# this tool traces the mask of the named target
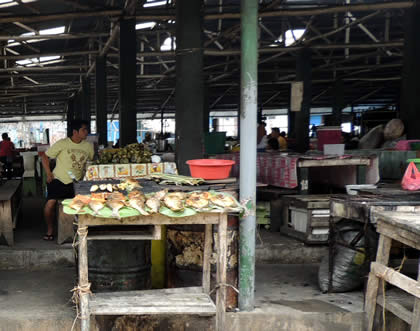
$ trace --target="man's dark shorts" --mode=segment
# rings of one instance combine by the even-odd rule
[[[73,183],[67,184],[62,183],[60,180],[56,179],[55,178],[52,182],[47,184],[47,200],[59,200],[63,199],[72,198],[74,197],[74,190]]]

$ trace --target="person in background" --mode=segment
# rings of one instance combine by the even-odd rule
[[[47,201],[44,209],[44,213],[47,225],[47,232],[43,239],[49,241],[54,240],[53,231],[53,226],[55,215],[55,208],[57,200],[62,199],[70,198],[74,197],[73,181],[70,174],[74,176],[76,180],[81,180],[84,173],[86,162],[93,159],[94,155],[94,149],[92,144],[86,141],[88,134],[88,122],[81,120],[75,120],[71,122],[72,136],[58,141],[50,147],[42,157],[42,164],[45,170],[47,177]],[[56,159],[56,166],[52,172],[50,168],[49,158]]]
[[[257,145],[257,151],[260,152],[264,152],[268,145],[268,141],[269,139],[267,135],[266,135],[262,137],[260,141]]]
[[[286,134],[284,131],[281,133],[280,134],[279,128],[272,128],[271,136],[272,138],[276,138],[279,144],[279,149],[282,150],[286,150],[287,148],[287,142],[286,137],[285,139]]]
[[[279,148],[281,150],[287,150],[288,146],[287,140],[286,137],[286,132],[284,131],[283,130],[280,134],[279,138],[278,136]]]
[[[267,143],[266,151],[269,152],[278,151],[279,149],[279,144],[277,139],[275,138],[270,138]]]
[[[12,178],[12,167],[14,155],[15,150],[14,145],[9,138],[7,133],[3,133],[2,136],[2,140],[0,143],[0,162],[4,164],[5,166],[5,170],[7,178],[10,179]]]
[[[257,145],[259,145],[260,144],[262,139],[267,136],[266,128],[266,123],[262,121],[260,121],[258,122],[257,133]],[[264,145],[264,147],[266,143],[265,141]]]

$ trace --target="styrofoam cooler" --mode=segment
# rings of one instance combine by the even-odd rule
[[[324,151],[324,155],[344,155],[345,144],[324,144],[323,149]]]

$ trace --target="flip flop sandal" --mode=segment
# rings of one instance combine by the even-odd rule
[[[50,235],[46,234],[43,238],[43,240],[48,241],[53,241],[54,239],[54,235]]]

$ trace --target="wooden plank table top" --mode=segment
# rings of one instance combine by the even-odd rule
[[[219,224],[219,217],[220,213],[199,213],[195,215],[186,217],[170,217],[159,214],[155,214],[147,216],[142,216],[142,215],[130,217],[125,217],[120,219],[96,217],[88,214],[78,215],[78,226],[95,226],[118,225],[160,225],[205,224]]]
[[[372,213],[372,218],[378,222],[382,222],[390,226],[394,227],[396,232],[398,232],[398,229],[402,229],[412,233],[416,235],[420,236],[420,214],[416,213],[398,212],[381,212],[377,211]]]
[[[18,189],[22,182],[21,180],[7,180],[5,183],[0,186],[0,201],[5,201],[10,200]]]
[[[341,166],[366,166],[370,165],[371,161],[371,157],[354,157],[350,158],[345,158],[339,159],[335,158],[329,159],[298,159],[297,167],[301,168],[314,167],[318,167]]]

